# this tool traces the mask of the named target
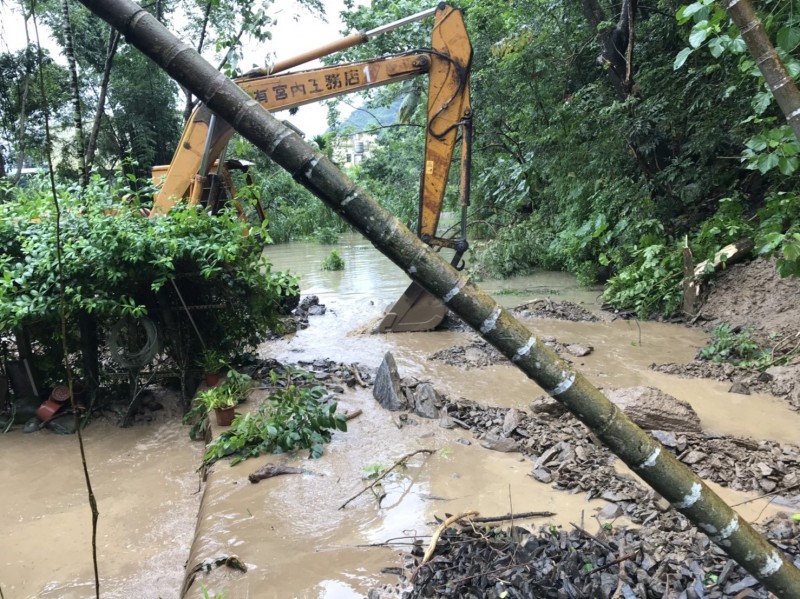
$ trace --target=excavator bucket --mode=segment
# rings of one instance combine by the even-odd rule
[[[443,302],[428,292],[416,282],[412,282],[397,302],[389,309],[378,327],[379,333],[394,332],[415,332],[428,331],[437,327],[442,321],[447,313],[447,309]]]

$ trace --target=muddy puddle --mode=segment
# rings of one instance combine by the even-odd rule
[[[176,405],[157,413],[154,421],[123,430],[108,421],[94,421],[84,432],[87,460],[99,512],[97,544],[101,597],[112,599],[176,597],[184,576],[184,564],[193,535],[200,497],[196,469],[202,448],[189,442]],[[27,598],[78,599],[95,596],[91,543],[91,515],[76,436],[58,436],[47,430],[23,435],[18,428],[0,438],[0,490],[0,588],[7,599]]]
[[[103,597],[180,598],[185,569],[234,555],[248,568],[246,574],[223,565],[198,574],[185,596],[202,597],[205,584],[210,594],[226,592],[226,599],[273,598],[346,599],[365,596],[371,587],[398,580],[381,569],[398,566],[415,539],[427,546],[436,516],[476,509],[483,516],[498,516],[510,512],[552,512],[556,515],[517,522],[533,528],[546,524],[568,527],[583,522],[590,531],[600,525],[592,518],[605,501],[586,501],[584,495],[558,492],[530,477],[531,461],[518,455],[484,450],[468,431],[442,429],[437,423],[412,416],[413,423],[397,428],[396,417],[380,408],[368,389],[355,388],[342,392],[339,409],[364,411],[349,423],[349,432],[336,434],[320,460],[308,461],[305,454],[264,456],[231,467],[224,461],[212,467],[200,501],[196,472],[203,446],[191,442],[176,416],[125,430],[99,421],[86,429],[87,444],[101,515],[98,541]],[[497,406],[525,408],[543,391],[506,363],[471,370],[429,359],[435,351],[473,341],[472,333],[445,332],[380,336],[356,333],[401,295],[409,280],[365,241],[346,235],[339,248],[348,268],[340,273],[321,272],[319,265],[332,246],[296,243],[267,249],[276,269],[290,269],[301,275],[303,295],[317,294],[328,313],[310,317],[310,328],[262,346],[261,356],[289,363],[322,359],[377,368],[387,351],[394,353],[401,376],[430,381],[441,394]],[[78,463],[76,440],[43,433],[0,435],[2,487],[0,533],[0,584],[6,597],[93,597],[90,551],[90,516]],[[593,323],[530,319],[525,321],[538,336],[551,335],[563,343],[582,342],[595,348],[590,356],[569,359],[598,386],[653,385],[695,406],[704,428],[727,434],[797,443],[800,415],[769,396],[728,394],[726,383],[676,378],[648,370],[651,363],[688,362],[707,341],[704,332],[675,325],[618,321]],[[505,307],[545,297],[576,302],[596,312],[598,291],[580,289],[572,278],[561,273],[543,273],[529,277],[485,284]],[[431,455],[419,454],[384,480],[385,498],[379,503],[369,491],[339,509],[366,485],[365,474],[420,449],[432,449]],[[750,521],[769,516],[776,509],[766,499],[722,489],[725,496]],[[267,463],[303,467],[314,474],[280,476],[251,484],[247,475]]]

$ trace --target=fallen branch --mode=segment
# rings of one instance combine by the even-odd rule
[[[596,567],[586,573],[590,575],[600,571],[602,571],[612,566],[623,562],[636,556],[639,550],[637,547],[636,551],[631,552],[616,559],[608,562],[600,566]]]
[[[354,410],[356,411],[346,413],[345,416],[346,420],[349,421],[359,416],[363,413],[361,409]]]
[[[443,532],[451,525],[458,521],[471,516],[476,516],[480,513],[476,511],[470,511],[450,516],[437,528],[432,537],[428,548],[425,553],[421,562],[410,578],[410,582],[414,581],[421,567],[429,561],[435,550],[438,540]]]
[[[612,547],[600,539],[596,536],[590,533],[586,530],[573,523],[570,523],[574,528],[587,538],[591,539],[600,545],[604,549],[610,553],[615,553]]]
[[[404,456],[398,460],[373,481],[356,494],[343,503],[338,509],[340,510],[345,508],[352,501],[367,491],[372,489],[374,485],[384,478],[387,475],[395,468],[403,463],[410,458],[420,453],[425,453],[430,454],[435,452],[435,450],[427,449],[420,449]]]
[[[352,364],[350,368],[353,375],[356,381],[361,387],[365,388],[368,386],[363,380],[360,375],[360,373],[356,365]]]
[[[501,516],[480,517],[472,518],[472,521],[476,523],[482,523],[497,522],[509,520],[542,517],[551,517],[557,515],[556,513],[547,511],[542,511],[538,512],[509,513],[505,515]]]
[[[248,478],[250,482],[255,484],[262,480],[280,475],[291,474],[311,474],[316,475],[316,473],[305,469],[287,466],[272,464],[266,464],[265,466],[250,474]]]

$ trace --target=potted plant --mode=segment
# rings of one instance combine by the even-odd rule
[[[226,360],[223,354],[217,350],[212,349],[208,349],[201,354],[198,363],[203,372],[204,380],[209,387],[214,387],[219,384],[222,372],[228,365]]]
[[[236,403],[241,403],[247,399],[252,389],[252,377],[245,373],[241,373],[233,368],[230,368],[222,385],[233,397]]]
[[[198,394],[196,400],[205,407],[208,412],[214,411],[216,418],[217,425],[222,426],[230,426],[235,416],[235,408],[237,401],[233,394],[223,386],[212,387]]]

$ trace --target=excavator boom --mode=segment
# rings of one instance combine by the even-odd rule
[[[472,50],[461,12],[443,3],[437,7],[371,31],[353,34],[333,43],[277,64],[270,69],[259,69],[237,79],[236,83],[269,111],[279,111],[427,74],[429,81],[425,152],[420,184],[418,234],[427,244],[455,250],[453,263],[457,268],[467,247],[464,219],[469,199],[469,169],[472,122],[469,89],[469,78]],[[202,105],[191,115],[169,167],[154,167],[154,179],[163,177],[163,185],[155,197],[151,215],[166,214],[180,199],[187,198],[191,205],[205,201],[213,205],[220,178],[225,179],[224,160],[225,149],[234,132],[230,125]],[[412,51],[400,55],[295,72],[280,72],[320,57],[366,41],[389,30],[432,14],[434,18],[430,49]],[[444,304],[413,283],[378,326],[381,332],[430,330],[439,325],[447,312]],[[462,134],[460,201],[462,206],[461,238],[456,240],[437,237],[437,231],[447,181],[459,130]],[[217,175],[211,174],[216,165]]]

